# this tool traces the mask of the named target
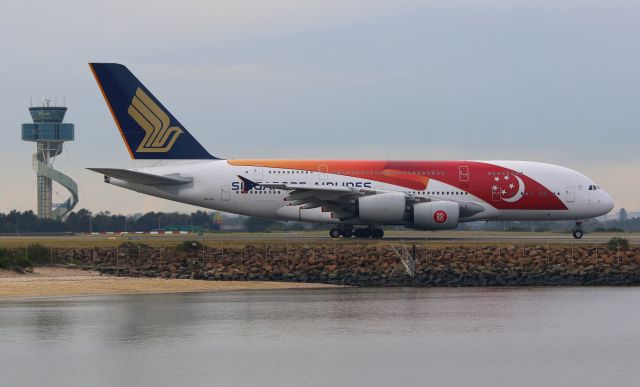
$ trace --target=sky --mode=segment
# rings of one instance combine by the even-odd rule
[[[116,213],[156,211],[195,211],[195,207],[143,195],[102,183],[102,177],[85,169],[89,167],[131,168],[141,164],[131,160],[89,69],[87,62],[117,62],[127,65],[208,151],[219,158],[276,158],[533,160],[564,165],[587,175],[612,195],[617,206],[640,211],[640,69],[640,1],[544,0],[515,1],[503,0],[390,1],[362,0],[107,1],[71,0],[45,1],[26,0],[7,2],[0,14],[0,105],[3,139],[0,143],[0,211],[36,209],[35,175],[30,166],[35,144],[20,141],[20,123],[31,122],[27,107],[46,97],[65,99],[69,109],[65,121],[75,123],[76,141],[68,143],[54,165],[77,181],[81,190],[79,208]],[[53,200],[62,201],[69,195],[59,186]]]

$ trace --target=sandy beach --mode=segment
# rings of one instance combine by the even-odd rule
[[[155,293],[200,292],[246,290],[320,288],[332,287],[332,285],[318,284],[253,281],[213,281],[176,279],[112,277],[108,276],[102,276],[99,272],[68,268],[47,268],[43,267],[34,269],[33,273],[19,274],[12,271],[0,270],[0,299],[52,297],[90,295],[120,294]]]

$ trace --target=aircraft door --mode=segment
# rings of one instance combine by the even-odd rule
[[[222,185],[221,188],[221,200],[224,201],[229,201],[230,199],[230,190],[229,185]]]
[[[261,167],[254,167],[253,170],[253,180],[256,182],[262,182],[263,178],[263,168]]]
[[[491,190],[492,200],[492,201],[496,202],[500,202],[502,199],[501,191],[499,186],[494,185]]]
[[[319,165],[319,179],[325,181],[323,180],[327,180],[328,168],[328,166],[326,165]]]
[[[460,167],[459,165],[459,181],[462,187],[468,187],[470,178],[469,169],[469,167],[465,165],[461,165]]]
[[[575,201],[575,188],[573,187],[567,187],[565,191],[566,193],[566,201],[570,203],[576,202]]]

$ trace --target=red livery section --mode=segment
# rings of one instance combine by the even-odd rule
[[[306,171],[349,176],[403,187],[410,190],[437,197],[439,194],[429,193],[428,185],[430,180],[442,182],[475,196],[490,204],[497,209],[540,210],[568,210],[559,197],[560,192],[552,192],[540,183],[520,172],[489,163],[473,161],[366,161],[344,160],[228,160],[229,165],[261,167]]]

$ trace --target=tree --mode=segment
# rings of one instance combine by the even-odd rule
[[[280,221],[273,220],[255,217],[247,217],[244,221],[245,226],[248,232],[259,232],[279,230],[283,229],[283,223]]]
[[[628,214],[625,208],[621,208],[619,211],[619,220],[620,222],[624,222],[628,220]]]

